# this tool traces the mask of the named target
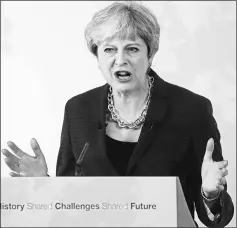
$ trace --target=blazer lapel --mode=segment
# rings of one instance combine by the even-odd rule
[[[117,171],[114,168],[108,159],[106,153],[106,147],[105,143],[106,127],[105,122],[107,105],[108,83],[107,85],[102,86],[97,95],[93,97],[94,101],[92,110],[95,112],[91,113],[92,117],[92,122],[94,123],[91,128],[90,133],[88,135],[86,140],[89,144],[88,150],[87,150],[83,159],[82,166],[84,170],[84,174],[88,176],[105,176],[118,175]]]
[[[167,110],[168,104],[167,100],[168,96],[168,92],[165,88],[165,81],[163,81],[152,69],[150,75],[154,77],[155,80],[152,92],[151,101],[148,110],[144,125],[143,125],[137,146],[136,146],[133,154],[129,162],[127,170],[126,175],[129,175],[130,172],[141,156],[144,152],[145,151],[145,147],[154,139],[155,128],[157,128],[164,118]]]

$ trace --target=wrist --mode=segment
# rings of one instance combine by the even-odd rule
[[[203,191],[205,196],[208,198],[212,199],[213,198],[217,197],[219,195],[219,191],[217,190],[218,191],[210,192]]]
[[[204,190],[203,189],[201,186],[201,193],[204,199],[208,201],[212,201],[218,198],[220,194],[220,191],[218,190],[210,192],[208,192]]]

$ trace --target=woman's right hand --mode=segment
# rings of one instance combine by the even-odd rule
[[[7,142],[8,147],[14,152],[12,153],[7,150],[8,149],[4,149],[3,148],[2,153],[6,156],[5,161],[8,166],[13,172],[10,173],[10,176],[15,177],[38,177],[47,176],[48,170],[44,155],[43,154],[36,139],[32,139],[30,143],[33,150],[35,154],[35,157],[28,154],[24,152],[20,149],[12,142],[11,141]]]

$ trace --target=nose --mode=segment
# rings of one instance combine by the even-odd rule
[[[128,62],[127,61],[126,53],[123,51],[118,51],[115,56],[115,63],[117,66],[126,65],[127,65]]]

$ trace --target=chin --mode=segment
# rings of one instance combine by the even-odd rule
[[[114,89],[118,92],[127,93],[135,90],[135,86],[128,83],[127,84],[117,85],[113,87],[112,85],[113,90]]]

